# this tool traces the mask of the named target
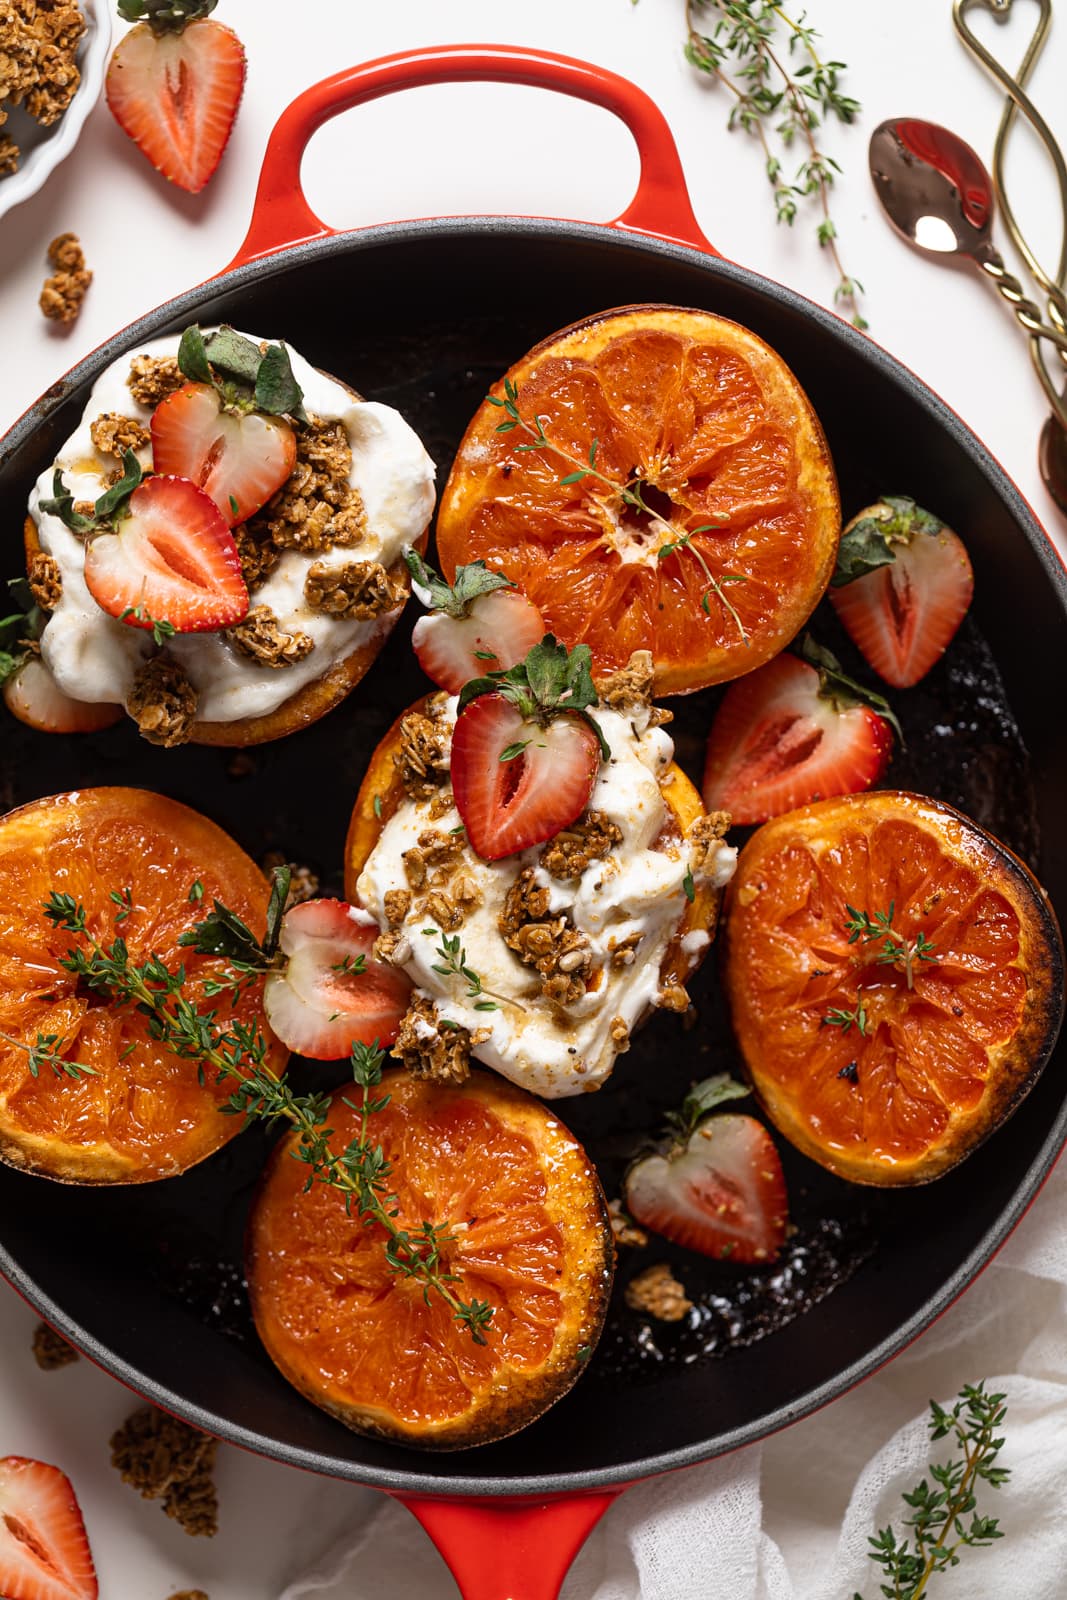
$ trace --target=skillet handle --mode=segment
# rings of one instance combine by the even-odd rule
[[[641,159],[637,192],[629,207],[609,225],[623,230],[648,235],[718,254],[702,233],[693,212],[675,141],[663,113],[646,93],[631,82],[603,68],[555,53],[504,46],[448,46],[396,54],[349,68],[307,89],[282,113],[268,141],[248,234],[227,271],[295,244],[337,233],[312,212],[301,187],[301,161],[310,138],[327,119],[359,104],[402,89],[458,81],[500,81],[550,89],[597,104],[619,116],[633,136]]]
[[[579,1495],[542,1502],[497,1499],[450,1501],[401,1495],[396,1497],[411,1511],[434,1542],[457,1582],[463,1600],[556,1600],[571,1564],[588,1535],[620,1491],[613,1490],[597,1494]]]

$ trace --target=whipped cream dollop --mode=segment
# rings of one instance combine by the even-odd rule
[[[227,722],[268,714],[366,642],[386,637],[401,607],[370,619],[340,618],[311,608],[304,599],[304,582],[312,562],[340,568],[353,561],[390,564],[415,543],[428,524],[434,505],[434,465],[416,434],[396,410],[383,404],[355,400],[342,384],[321,373],[290,348],[291,363],[309,415],[342,423],[353,451],[349,480],[363,500],[367,526],[359,545],[315,551],[286,550],[269,576],[252,591],[250,605],[269,607],[284,631],[308,634],[316,647],[302,659],[279,670],[254,661],[221,632],[178,635],[166,646],[198,693],[198,721]],[[62,690],[81,701],[126,703],[138,668],[154,651],[151,633],[116,621],[95,602],[84,581],[85,543],[55,515],[41,512],[39,503],[52,497],[54,471],[59,467],[75,501],[94,501],[106,490],[115,459],[97,452],[90,434],[91,423],[103,413],[116,413],[149,425],[153,409],[134,400],[127,383],[134,356],[174,357],[180,340],[175,334],[149,343],[116,360],[95,383],[80,423],[33,489],[28,506],[43,550],[59,564],[63,593],[41,636],[41,654]],[[151,447],[137,452],[143,469],[151,468]]]
[[[650,710],[619,712],[599,706],[593,710],[612,754],[602,763],[588,807],[616,825],[622,838],[574,879],[554,878],[541,863],[545,845],[494,862],[482,861],[463,839],[461,858],[454,871],[472,882],[476,893],[457,931],[465,965],[481,980],[478,995],[462,977],[440,970],[445,932],[424,897],[416,893],[402,922],[389,921],[385,896],[410,889],[404,856],[428,830],[450,837],[462,824],[455,807],[442,812],[443,801],[405,799],[387,822],[356,884],[359,903],[399,936],[393,959],[433,1003],[438,1024],[462,1026],[472,1034],[472,1056],[516,1083],[546,1099],[597,1089],[607,1078],[631,1031],[660,997],[661,962],[682,921],[694,881],[721,889],[733,875],[737,851],[721,841],[700,849],[669,826],[671,818],[661,783],[669,782],[674,743],[661,727],[650,726]],[[562,918],[588,941],[590,959],[583,993],[571,1005],[557,1006],[543,996],[540,976],[508,946],[500,925],[507,895],[526,868],[548,895],[548,917]],[[694,960],[708,941],[708,934],[695,930],[685,936],[686,951]],[[441,718],[454,727],[457,701],[450,699]],[[627,960],[612,959],[622,949],[634,952]]]

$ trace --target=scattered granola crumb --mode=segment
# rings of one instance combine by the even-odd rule
[[[444,1027],[439,1023],[435,1007],[429,998],[416,992],[401,1024],[399,1033],[391,1054],[402,1062],[411,1075],[439,1082],[459,1084],[469,1078],[469,1062],[472,1039],[467,1029],[460,1027]]]
[[[168,748],[180,745],[188,741],[196,715],[198,696],[178,662],[164,652],[145,662],[138,670],[126,706],[128,713],[137,722],[140,733],[148,742]]]
[[[613,946],[611,957],[612,965],[618,967],[628,967],[633,965],[636,958],[638,948],[643,936],[640,931],[633,931]]]
[[[289,866],[291,873],[290,887],[286,903],[287,908],[311,900],[318,895],[320,887],[320,878],[307,866],[290,861],[282,852],[275,850],[267,853],[262,862],[262,869],[268,876],[276,867]]]
[[[147,1499],[161,1499],[165,1513],[177,1521],[188,1535],[214,1536],[218,1527],[218,1499],[212,1475],[218,1441],[155,1408],[149,1407],[134,1412],[110,1439],[111,1461],[125,1482]]]
[[[406,597],[403,587],[393,583],[385,567],[380,562],[353,562],[337,567],[317,561],[309,569],[305,580],[304,597],[311,608],[333,616],[369,620],[396,608]]]
[[[313,416],[297,433],[297,457],[292,475],[250,523],[251,532],[258,539],[272,542],[279,550],[291,548],[315,552],[338,546],[353,546],[362,541],[366,531],[366,515],[361,496],[349,480],[351,469],[351,447],[342,421],[326,421]]]
[[[251,609],[243,621],[226,630],[226,635],[245,654],[262,666],[273,668],[283,668],[293,665],[308,656],[315,648],[314,641],[310,636],[297,630],[287,632],[269,606],[259,605]]]
[[[689,995],[682,985],[673,985],[659,992],[654,1001],[655,1005],[661,1008],[679,1013],[683,1013],[688,1010],[690,1003]]]
[[[7,176],[17,170],[20,153],[19,147],[8,133],[0,134],[0,177]]]
[[[544,849],[540,864],[551,875],[560,879],[578,879],[593,861],[606,858],[613,846],[622,842],[622,830],[602,812],[591,810],[586,812],[567,828],[556,834]]]
[[[630,1047],[630,1031],[629,1026],[621,1015],[617,1015],[612,1020],[610,1027],[610,1035],[618,1054],[626,1053]]]
[[[270,542],[257,538],[244,523],[232,530],[242,568],[242,575],[249,591],[262,584],[275,568],[280,558],[280,551]]]
[[[28,581],[35,603],[43,610],[50,612],[56,610],[62,595],[62,579],[61,570],[56,560],[42,550],[38,550],[32,557],[28,571]]]
[[[647,1312],[659,1320],[666,1322],[681,1321],[692,1308],[692,1303],[666,1263],[660,1263],[643,1270],[625,1288],[625,1302],[632,1309]]]
[[[118,413],[103,413],[90,424],[90,435],[94,446],[102,455],[110,455],[121,461],[125,450],[140,451],[151,444],[151,434],[149,429],[136,420]]]
[[[610,1201],[608,1207],[610,1224],[617,1245],[636,1248],[640,1248],[648,1245],[648,1235],[645,1230],[638,1226],[624,1209],[621,1200],[616,1198]]]
[[[717,847],[729,830],[732,819],[729,811],[717,810],[696,819],[688,830],[687,839],[691,847],[691,864],[694,871],[704,871],[713,860]]]
[[[394,758],[406,795],[413,800],[422,800],[431,798],[441,783],[446,780],[448,769],[449,745],[447,733],[434,719],[420,712],[409,712],[402,720],[400,728],[400,747]]]
[[[238,780],[254,775],[258,769],[256,759],[247,751],[238,749],[232,756],[227,765],[227,776],[233,779]]]
[[[178,365],[176,357],[153,357],[146,354],[141,354],[133,357],[127,384],[135,401],[153,409],[164,398],[184,385],[187,380]]]
[[[500,930],[507,944],[525,964],[537,971],[542,981],[542,995],[561,1006],[572,1005],[584,995],[593,953],[587,935],[572,927],[565,916],[544,920],[549,904],[549,891],[535,883],[533,868],[525,868],[509,889],[499,921]]]
[[[402,853],[406,874],[413,889],[420,889],[426,885],[430,869],[441,869],[434,874],[431,887],[441,887],[458,864],[463,848],[462,836],[442,833],[434,829],[426,829],[418,837],[417,844]]]
[[[32,1345],[33,1354],[38,1367],[44,1371],[57,1370],[80,1360],[78,1351],[54,1329],[42,1321],[37,1326],[33,1334]]]
[[[413,952],[409,938],[404,933],[388,930],[379,934],[372,947],[372,956],[379,961],[401,967],[411,958]]]
[[[48,258],[55,270],[45,281],[39,299],[39,306],[45,317],[65,325],[72,323],[77,317],[88,288],[92,280],[92,274],[86,267],[83,253],[76,234],[66,233],[56,237],[49,246]]]

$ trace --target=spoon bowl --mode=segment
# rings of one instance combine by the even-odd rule
[[[874,186],[887,218],[898,233],[920,251],[943,258],[957,255],[982,263],[990,257],[994,198],[992,179],[974,150],[949,130],[931,122],[912,118],[893,118],[882,123],[871,137],[868,163]]]

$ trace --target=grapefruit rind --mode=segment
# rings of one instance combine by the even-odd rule
[[[462,440],[440,502],[436,534],[440,565],[451,582],[459,565],[478,558],[510,577],[541,610],[547,627],[567,644],[590,643],[595,674],[622,668],[634,648],[653,645],[656,695],[688,692],[743,675],[778,654],[798,632],[826,590],[835,565],[840,529],[840,506],[833,466],[821,425],[802,388],[781,358],[752,331],[704,310],[642,304],[600,313],[547,338],[514,365],[475,414]],[[582,510],[586,494],[601,487],[589,476],[563,492],[571,497],[555,520],[570,528],[565,548],[590,556],[614,549],[616,558],[598,571],[589,595],[604,593],[618,576],[627,588],[623,615],[597,632],[588,631],[590,609],[584,598],[569,619],[565,602],[579,563],[569,559],[560,573],[546,575],[546,588],[525,569],[513,546],[475,532],[475,521],[488,507],[519,507],[516,483],[533,490],[535,474],[545,481],[532,497],[557,496],[568,466],[560,459],[541,461],[542,451],[514,448],[531,442],[521,430],[499,433],[506,382],[522,393],[549,363],[557,363],[562,383],[637,333],[688,341],[686,349],[705,346],[741,363],[757,384],[767,412],[788,439],[790,499],[797,507],[797,526],[787,529],[780,499],[769,502],[768,516],[751,520],[762,538],[735,539],[728,547],[705,534],[695,539],[716,577],[747,576],[749,581],[723,591],[738,612],[754,611],[747,642],[712,593],[707,613],[700,608],[705,579],[695,561],[675,571],[678,558],[658,559],[657,549],[707,520],[694,500],[700,498],[667,452],[645,451],[649,458],[618,469],[619,482],[631,470],[644,482],[669,494],[683,516],[672,526],[658,522],[640,550],[604,524],[605,513]],[[677,630],[678,608],[660,643],[653,637],[666,586],[684,593],[684,615],[700,641],[679,658],[664,647]],[[766,559],[778,543],[798,569],[772,598]],[[583,438],[570,446],[582,467],[594,439]],[[632,638],[630,625],[641,612],[644,637]],[[740,441],[720,445],[721,458]],[[648,396],[634,394],[635,412]],[[614,411],[614,425],[631,424]]]
[[[206,959],[155,940],[165,910],[154,906],[151,934],[137,913],[117,926],[109,893],[131,885],[135,906],[140,898],[133,865],[141,848],[147,873],[167,899],[168,915],[185,906],[191,882],[200,877],[207,906],[216,894],[262,934],[269,890],[260,869],[220,827],[181,803],[147,791],[106,786],[34,800],[0,818],[0,1031],[32,1042],[37,1032],[75,1034],[93,1054],[99,1076],[71,1079],[43,1063],[35,1080],[28,1078],[26,1053],[0,1042],[0,1162],[62,1182],[90,1184],[136,1184],[176,1175],[208,1157],[241,1130],[241,1119],[219,1111],[231,1088],[197,1083],[197,1061],[162,1052],[127,1008],[120,1021],[112,1007],[88,1004],[57,959],[78,940],[30,913],[53,889],[72,893],[89,911],[89,927],[103,943],[123,934],[135,962],[159,950],[171,967],[184,960],[192,980]],[[183,1127],[162,1129],[140,1141],[116,1131],[90,1138],[84,1122],[116,1104],[132,1125],[152,1122],[152,1101],[161,1101],[165,1082],[181,1101]],[[44,972],[34,991],[38,999],[54,990],[57,998],[25,1023],[27,972]],[[268,1067],[283,1073],[289,1053],[264,1029],[269,1042]],[[82,1125],[86,1137],[74,1138],[47,1123],[54,1112],[56,1124]],[[204,914],[198,901],[179,919],[189,928]],[[96,872],[106,854],[123,859],[115,871]],[[103,849],[107,830],[116,830],[124,848]],[[122,1060],[118,1051],[135,1038],[136,1051]],[[167,879],[181,858],[181,882]],[[251,1014],[252,997],[237,1012]]]
[[[614,1266],[614,1244],[607,1207],[595,1170],[573,1135],[538,1100],[491,1074],[475,1071],[464,1085],[429,1084],[393,1068],[382,1079],[392,1104],[372,1120],[371,1133],[394,1164],[389,1183],[402,1190],[406,1175],[394,1154],[390,1131],[397,1111],[418,1134],[422,1152],[417,1186],[422,1212],[399,1220],[410,1227],[426,1219],[462,1225],[456,1236],[470,1242],[478,1225],[498,1230],[503,1212],[479,1218],[469,1170],[485,1149],[463,1155],[447,1142],[433,1143],[451,1115],[474,1105],[485,1122],[502,1124],[512,1152],[517,1141],[529,1147],[544,1185],[540,1216],[529,1219],[538,1201],[518,1208],[517,1228],[550,1231],[560,1239],[560,1263],[548,1282],[534,1281],[528,1261],[515,1268],[520,1293],[537,1297],[543,1325],[553,1296],[559,1305],[549,1351],[540,1361],[523,1360],[521,1330],[507,1358],[501,1352],[501,1302],[481,1277],[467,1278],[461,1256],[451,1255],[452,1291],[459,1299],[484,1298],[497,1306],[498,1326],[488,1328],[485,1347],[477,1347],[438,1297],[386,1272],[383,1235],[373,1238],[355,1217],[348,1221],[341,1193],[318,1184],[306,1192],[303,1165],[290,1159],[297,1135],[280,1141],[263,1176],[247,1232],[247,1278],[255,1323],[265,1348],[284,1377],[307,1399],[358,1432],[429,1450],[460,1450],[493,1442],[526,1427],[566,1393],[581,1374],[604,1325]],[[472,1217],[434,1213],[433,1167],[468,1187]],[[358,1117],[341,1099],[352,1089],[337,1090],[329,1116],[337,1148],[354,1135]],[[441,1374],[451,1394],[460,1397],[444,1416],[430,1414],[425,1385]],[[348,1294],[365,1296],[375,1325],[368,1332],[362,1305],[347,1332],[343,1309]],[[388,1328],[389,1296],[401,1297],[395,1306],[395,1330],[384,1347],[374,1338]],[[354,1262],[361,1247],[377,1258],[368,1266]],[[292,1234],[302,1212],[306,1241]],[[409,1366],[402,1361],[405,1333],[409,1342]],[[514,1248],[521,1255],[528,1233]],[[483,1260],[494,1254],[483,1244]]]
[[[814,803],[764,824],[744,847],[726,897],[722,939],[724,980],[734,1031],[754,1091],[773,1124],[803,1153],[846,1180],[880,1186],[920,1184],[936,1178],[966,1158],[1010,1116],[1033,1086],[1054,1049],[1064,1010],[1064,952],[1060,929],[1047,895],[1025,863],[970,819],[943,802],[905,792],[879,791]],[[844,936],[825,932],[843,927],[850,891],[841,891],[842,860],[850,856],[849,840],[883,824],[918,829],[930,838],[960,883],[977,885],[989,915],[1006,906],[1017,923],[1016,950],[1010,961],[987,961],[1019,998],[1014,1025],[999,1039],[991,1023],[974,1022],[973,1033],[988,1032],[985,1073],[952,1101],[911,1058],[904,1063],[908,1089],[942,1125],[908,1140],[890,1132],[881,1106],[866,1102],[864,1061],[881,1037],[876,1000],[866,1036],[819,1024],[827,1009],[857,1004],[857,984],[800,995],[812,983],[829,977]],[[788,852],[800,852],[816,863],[810,899],[782,876]],[[805,922],[806,908],[817,896],[833,910],[815,954]],[[949,962],[918,963],[913,999],[923,1006],[938,967]],[[760,974],[766,959],[778,963],[778,1001],[762,1002]],[[832,1094],[852,1122],[852,1136],[842,1133]],[[778,894],[780,915],[763,914],[761,902]],[[804,1110],[814,1091],[822,1096],[822,1112]],[[927,1052],[928,1072],[937,1064],[931,1045]],[[888,1057],[878,1054],[879,1074]],[[860,1117],[864,1133],[854,1136]]]

